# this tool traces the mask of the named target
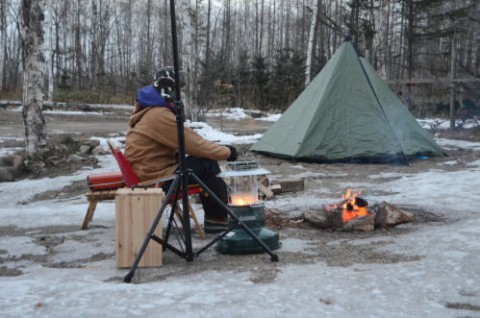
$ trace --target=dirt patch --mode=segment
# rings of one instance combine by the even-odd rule
[[[79,227],[74,225],[59,225],[47,226],[31,228],[20,228],[16,226],[10,225],[8,226],[0,226],[0,236],[33,236],[49,234],[56,234],[67,233],[79,230]]]
[[[480,311],[480,306],[467,303],[447,303],[446,306],[447,308],[454,309],[465,310],[476,311]]]
[[[39,247],[43,247],[44,252],[35,254],[27,253],[19,255],[9,255],[8,250],[0,250],[0,263],[9,265],[0,268],[0,276],[18,276],[23,274],[20,268],[24,267],[28,264],[34,264],[52,268],[81,268],[87,266],[87,264],[107,259],[115,259],[114,252],[105,253],[103,252],[97,252],[92,248],[92,255],[85,257],[80,256],[71,260],[57,260],[56,257],[60,252],[65,244],[69,246],[67,250],[74,244],[92,244],[92,247],[101,245],[100,243],[104,234],[103,230],[91,230],[83,235],[79,233],[79,226],[52,226],[29,228],[21,228],[13,226],[0,227],[0,237],[27,237],[31,238],[32,243]],[[113,234],[113,229],[107,230]]]
[[[110,259],[114,259],[115,255],[114,253],[99,253],[90,257],[68,262],[64,261],[58,262],[49,262],[43,265],[46,267],[53,268],[83,268],[87,266],[86,264],[103,260]]]
[[[20,202],[20,204],[27,204],[33,202],[45,200],[68,200],[74,197],[85,194],[89,190],[86,180],[80,181],[75,181],[59,190],[51,190],[39,193],[35,195],[31,198],[27,200]]]
[[[35,242],[37,245],[44,246],[47,250],[48,251],[53,251],[53,250],[56,246],[64,243],[65,241],[65,237],[61,236],[50,235],[44,236],[46,235],[40,235],[42,236],[35,237]]]
[[[22,271],[16,268],[9,268],[5,266],[1,266],[0,269],[0,277],[11,277],[20,276],[24,274]]]

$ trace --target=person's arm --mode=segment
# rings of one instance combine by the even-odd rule
[[[214,160],[226,160],[230,157],[231,153],[230,149],[226,146],[222,146],[210,141],[205,139],[191,129],[187,127],[185,130],[185,143],[186,153],[192,156],[211,159]]]

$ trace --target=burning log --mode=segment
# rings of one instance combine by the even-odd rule
[[[372,207],[372,210],[375,214],[375,224],[377,228],[390,228],[400,224],[409,223],[413,221],[414,217],[412,213],[399,209],[395,206],[385,202],[380,203],[382,204],[377,204]]]

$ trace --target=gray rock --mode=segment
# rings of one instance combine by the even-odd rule
[[[68,147],[64,144],[59,144],[54,147],[59,151],[68,151]]]
[[[91,153],[96,156],[97,155],[105,155],[109,153],[109,152],[105,150],[100,146],[98,146],[94,148]]]
[[[84,144],[80,146],[79,153],[84,154],[89,154],[91,150],[92,149],[90,145],[88,145]]]
[[[13,155],[12,158],[12,166],[14,169],[18,169],[22,167],[23,167],[23,159],[21,155]]]
[[[10,167],[0,167],[0,182],[4,182],[13,181],[15,178],[14,171],[15,170]]]
[[[83,157],[81,157],[81,156],[77,154],[73,154],[68,157],[67,162],[79,162],[83,161]]]

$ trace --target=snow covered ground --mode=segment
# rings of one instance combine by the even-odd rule
[[[282,252],[309,253],[311,241],[294,238],[283,239],[279,263],[271,262],[267,254],[259,256],[249,270],[216,270],[188,271],[189,265],[177,258],[170,258],[185,274],[168,276],[164,279],[127,284],[121,281],[127,270],[116,269],[113,254],[115,249],[114,202],[98,204],[94,223],[104,225],[84,231],[79,230],[87,205],[86,199],[82,196],[66,200],[54,200],[20,204],[37,193],[61,188],[76,180],[84,180],[91,170],[79,171],[73,175],[41,180],[25,180],[0,184],[0,226],[9,234],[0,236],[0,267],[6,275],[0,277],[0,317],[297,317],[480,317],[480,207],[480,157],[459,170],[449,171],[434,168],[418,174],[379,173],[355,187],[368,189],[370,180],[378,178],[393,179],[383,185],[386,194],[377,195],[372,199],[402,205],[412,205],[430,210],[432,206],[440,207],[442,213],[449,216],[450,221],[441,224],[407,225],[409,230],[399,237],[375,236],[358,239],[354,237],[328,242],[333,249],[343,244],[376,250],[380,254],[386,251],[405,257],[408,261],[382,263],[381,259],[344,266],[329,266],[318,254],[318,261],[304,264],[282,262]],[[338,197],[327,198],[311,191],[300,197],[283,197],[267,202],[268,208],[281,208],[289,205],[306,206],[337,201]],[[216,131],[207,125],[194,123],[201,134],[208,138],[228,143],[254,142],[259,136],[233,136]],[[449,140],[437,140],[443,147],[456,147],[479,153],[480,143]],[[271,280],[254,281],[251,276],[259,266],[270,267],[275,274]],[[235,256],[220,256],[212,252],[195,259],[193,263],[212,262],[216,259],[235,260]],[[97,172],[118,170],[112,156],[99,157],[103,166]],[[70,228],[68,236],[55,231],[55,227]],[[66,266],[83,259],[87,260],[84,266]],[[51,244],[42,244],[42,240],[60,240]],[[52,235],[45,234],[46,227],[52,227]],[[443,164],[460,164],[453,159]],[[301,172],[303,164],[295,164]],[[43,266],[47,263],[60,266]],[[142,268],[135,275],[142,275]],[[148,270],[152,276],[155,270]],[[303,175],[308,178],[308,170]]]

